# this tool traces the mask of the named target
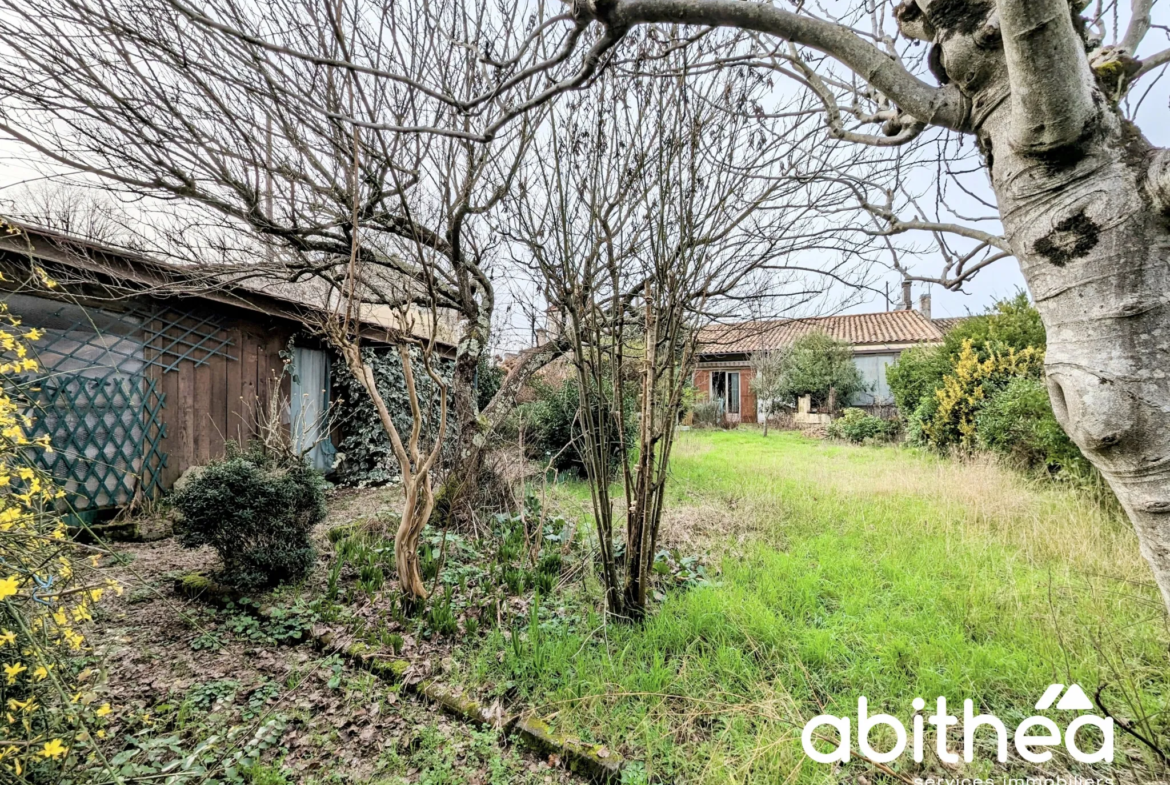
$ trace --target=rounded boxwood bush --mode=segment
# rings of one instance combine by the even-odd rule
[[[217,551],[223,563],[222,580],[228,584],[248,589],[299,579],[309,571],[315,559],[315,551],[310,540],[311,528],[325,518],[324,478],[301,460],[293,458],[278,459],[257,446],[244,451],[229,443],[226,458],[210,464],[174,493],[172,500],[181,517],[175,527],[185,548],[209,545]]]

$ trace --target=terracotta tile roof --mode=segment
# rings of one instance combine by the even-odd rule
[[[888,312],[768,321],[759,321],[709,326],[700,331],[699,343],[702,354],[738,354],[778,348],[790,344],[799,337],[814,332],[822,332],[855,346],[916,343],[941,341],[945,332],[915,309]]]
[[[936,318],[932,320],[937,328],[945,334],[970,317],[943,317],[941,318]]]

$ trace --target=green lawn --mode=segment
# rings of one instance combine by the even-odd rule
[[[966,697],[1015,728],[1050,683],[1080,683],[1091,696],[1102,683],[1108,707],[1166,745],[1170,738],[1167,617],[1127,523],[1066,489],[1032,483],[988,463],[942,460],[902,448],[848,447],[746,428],[730,432],[683,432],[673,460],[674,484],[664,539],[688,552],[707,554],[715,584],[670,594],[643,627],[601,625],[595,586],[544,601],[542,628],[519,632],[525,646],[506,644],[497,632],[471,653],[464,678],[501,691],[512,690],[555,720],[557,728],[607,743],[646,763],[648,773],[675,782],[855,783],[891,781],[863,760],[835,769],[806,760],[798,739],[803,722],[821,712],[856,717],[858,695],[909,724],[912,698],[946,696],[957,713]],[[1166,779],[1139,745],[1119,731],[1113,774],[1121,784]],[[1013,773],[1091,772],[1082,765],[1060,757],[1040,769],[1008,763]],[[908,777],[945,772],[930,754],[922,765],[904,758],[892,767]],[[555,497],[562,508],[581,511],[585,487],[565,486]],[[985,753],[963,772],[972,777],[992,772]]]

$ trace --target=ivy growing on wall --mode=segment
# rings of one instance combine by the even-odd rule
[[[399,478],[399,471],[391,443],[382,426],[373,403],[359,382],[342,363],[334,363],[333,396],[338,426],[341,434],[334,479],[341,484],[362,486],[382,484]],[[373,370],[380,391],[400,433],[406,435],[411,427],[410,406],[400,357],[394,347],[362,349],[363,357]],[[423,411],[431,414],[425,417],[424,432],[431,439],[438,430],[439,396],[437,388],[423,369],[420,357],[413,366]],[[438,374],[450,383],[453,375],[453,363],[447,360],[437,360]],[[451,415],[449,394],[448,422],[445,441],[451,446],[454,442],[455,421]]]

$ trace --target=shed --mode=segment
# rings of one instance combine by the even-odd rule
[[[11,313],[20,317],[24,326],[43,330],[44,336],[30,346],[41,368],[21,381],[22,393],[34,419],[33,435],[48,436],[54,450],[36,453],[35,460],[63,486],[71,510],[91,520],[157,497],[190,467],[220,456],[228,439],[244,442],[257,435],[267,413],[278,412],[278,424],[317,468],[330,469],[335,434],[329,433],[322,415],[330,406],[332,354],[306,329],[305,318],[321,309],[305,289],[285,284],[266,286],[217,285],[180,267],[42,229],[7,224],[7,233],[0,237],[0,286]],[[375,344],[391,337],[385,321],[363,323],[363,337]],[[34,285],[41,270],[55,285]]]

